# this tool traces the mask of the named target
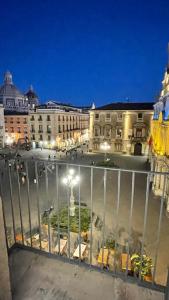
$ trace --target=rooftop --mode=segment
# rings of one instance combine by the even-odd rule
[[[15,115],[13,116],[18,115],[28,115],[28,112],[12,111],[5,110],[4,113],[5,116],[11,115]]]
[[[99,107],[98,107],[93,110],[153,110],[153,107],[154,103],[152,102],[130,102],[126,103],[120,102],[115,102]]]

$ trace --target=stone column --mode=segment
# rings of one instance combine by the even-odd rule
[[[8,262],[8,258],[6,242],[5,235],[4,223],[2,209],[2,201],[0,196],[0,299],[5,300],[10,300],[12,299],[11,294],[10,279]]]
[[[124,115],[124,121],[123,125],[124,123],[123,132],[124,130],[123,135],[123,152],[128,154],[130,153],[131,145],[129,138],[129,130],[131,127],[131,117],[129,113],[127,111]]]

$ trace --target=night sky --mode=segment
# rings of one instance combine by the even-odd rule
[[[0,82],[2,82],[4,72],[9,69],[12,73],[14,82],[22,91],[26,91],[31,83],[43,102],[50,99],[71,103],[77,105],[87,105],[94,101],[97,106],[114,101],[124,101],[128,98],[132,101],[153,101],[160,92],[161,83],[167,62],[167,44],[169,40],[169,0],[154,1],[139,0],[130,1],[126,0],[78,1],[69,0],[51,1],[36,0],[32,1],[1,1],[0,14]]]

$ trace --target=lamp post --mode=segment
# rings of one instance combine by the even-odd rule
[[[74,205],[75,200],[73,192],[73,189],[74,187],[80,180],[79,176],[75,175],[75,170],[73,169],[69,169],[68,173],[63,179],[63,183],[70,188],[70,216],[75,216],[75,203]]]
[[[110,146],[106,141],[102,143],[101,142],[100,149],[104,151],[104,159],[106,162],[107,157],[106,159],[107,152],[110,148]]]

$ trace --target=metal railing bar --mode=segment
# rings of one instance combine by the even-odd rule
[[[119,212],[120,198],[120,194],[121,178],[121,170],[118,170],[117,177],[118,175],[118,179],[117,194],[117,199],[116,214],[116,218],[115,233],[115,242],[114,253],[116,253],[117,248],[117,244],[116,239],[117,241],[118,225],[118,220]],[[115,258],[114,261],[114,272],[116,272],[116,267]]]
[[[21,197],[20,184],[19,173],[17,168],[17,176],[18,190],[18,198],[19,210],[20,220],[21,228],[22,242],[24,245],[24,240],[23,225],[22,213],[21,204]]]
[[[28,168],[28,164],[27,161],[25,165],[26,169],[26,173],[27,185],[27,191],[28,207],[28,212],[29,224],[30,234],[31,248],[32,246],[32,229],[31,216],[30,201],[30,191],[29,176]]]
[[[79,225],[78,223],[79,227],[78,229],[79,231],[79,262],[81,262],[81,189],[80,180],[79,180],[78,196],[79,204],[78,206],[79,210]],[[80,165],[78,168],[78,173],[79,179],[80,179],[81,171]]]
[[[133,172],[132,175],[132,181],[131,196],[130,212],[129,219],[129,232],[128,239],[127,254],[127,260],[126,269],[125,276],[129,275],[128,274],[128,270],[129,258],[129,248],[131,236],[132,222],[133,211],[134,195],[135,179],[135,172]]]
[[[45,180],[46,192],[47,206],[47,210],[49,210],[47,214],[48,218],[47,216],[48,222],[48,249],[50,253],[51,251],[51,239],[50,224],[50,213],[49,200],[48,185],[48,171],[47,167],[48,163],[46,161],[45,166]]]
[[[41,224],[40,210],[39,195],[39,183],[38,172],[37,165],[37,161],[35,161],[35,169],[36,185],[36,193],[37,203],[38,219],[39,233],[39,237],[40,251],[42,248],[42,243],[41,245],[42,239]]]
[[[116,168],[115,168],[96,166],[93,165],[92,167],[95,169],[105,170],[104,169],[111,171],[119,171],[119,170],[123,172],[131,173],[133,172],[141,174],[160,174],[169,175],[169,172],[162,172],[152,171],[148,171],[132,169]],[[56,160],[52,160],[51,158],[50,162],[57,163],[61,165],[67,165],[73,167],[78,166],[86,168],[91,168],[91,166],[89,165],[79,164],[73,163],[69,163],[65,161],[59,161],[58,159],[58,163]],[[36,159],[36,161],[45,163],[44,162],[44,160],[40,159]],[[22,160],[33,161],[30,158],[26,159],[25,158],[23,159],[22,157]]]
[[[70,196],[68,186],[67,188],[67,194],[68,208],[68,257],[70,261]],[[68,170],[69,166],[67,163],[66,168],[68,174]]]
[[[156,248],[155,252],[154,267],[152,282],[154,285],[156,272],[157,264],[157,260],[159,248],[160,236],[161,228],[162,218],[164,203],[165,185],[166,187],[166,175],[164,178],[164,182],[162,194],[161,199],[160,208],[159,219],[158,226],[157,235]]]
[[[56,187],[56,191],[57,207],[57,217],[58,221],[57,226],[57,238],[59,254],[60,254],[60,222],[59,207],[59,173],[58,166],[56,163],[56,172],[55,177]]]
[[[148,173],[147,176],[146,193],[145,205],[144,216],[143,233],[142,239],[141,250],[141,258],[140,267],[141,265],[139,272],[139,280],[141,281],[142,266],[143,258],[144,246],[145,238],[146,230],[147,220],[148,208],[149,194],[150,178],[150,173]]]
[[[14,240],[16,244],[16,229],[15,224],[14,209],[13,194],[12,182],[11,177],[11,167],[10,169],[9,164],[7,164],[8,166],[8,174],[9,178],[10,192],[10,198],[11,208],[12,216],[13,230]]]
[[[91,192],[90,195],[90,207],[91,205],[90,210],[91,208],[90,219],[91,217],[90,224],[91,224],[90,227],[90,265],[92,265],[92,252],[93,248],[92,250],[93,242],[93,226],[92,228],[93,224],[93,167],[91,167],[90,185]]]
[[[105,239],[105,223],[106,207],[106,191],[107,175],[107,170],[104,170],[104,185],[103,190],[104,188],[103,195],[103,224],[102,239],[102,267],[104,267],[104,255]]]

